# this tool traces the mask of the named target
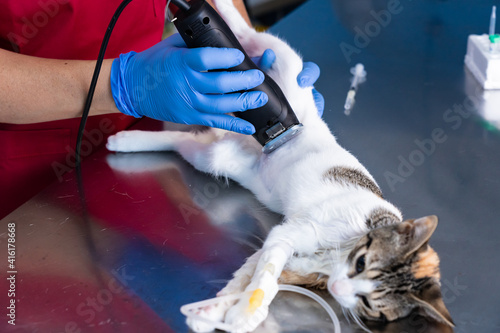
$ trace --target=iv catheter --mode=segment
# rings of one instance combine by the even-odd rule
[[[366,72],[364,69],[364,64],[358,63],[355,67],[351,68],[351,74],[353,74],[352,82],[349,90],[347,95],[344,107],[344,114],[349,115],[353,107],[355,100],[356,91],[359,84],[365,81],[366,77]]]

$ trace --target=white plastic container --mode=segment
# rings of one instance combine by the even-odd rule
[[[483,35],[470,35],[468,39],[467,50],[465,58],[465,63],[468,68],[483,87],[485,90],[494,89],[500,89],[500,43],[491,43],[490,40],[489,35],[485,34]],[[493,50],[490,49],[493,45]]]

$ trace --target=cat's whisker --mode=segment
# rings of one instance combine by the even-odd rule
[[[371,333],[371,332],[361,320],[357,314],[354,311],[350,310],[349,310],[354,320],[359,327],[365,331],[369,333]]]
[[[346,308],[342,307],[341,308],[345,319],[347,320],[348,324],[350,324],[349,311],[347,314],[346,312]]]
[[[236,235],[232,237],[232,240],[237,243],[243,245],[245,245],[255,250],[256,250],[260,249],[264,241],[261,237],[256,235],[255,233],[246,231],[242,232],[240,229],[234,228],[228,228],[229,233],[234,235]]]
[[[246,240],[247,239],[234,239],[235,243],[239,244],[243,246],[253,250],[256,251],[260,249],[260,246],[255,244],[251,242]]]
[[[251,233],[251,237],[258,241],[258,242],[260,245],[260,246],[264,243],[265,239],[264,239],[260,236],[256,235],[255,233]]]
[[[226,284],[231,280],[227,279],[215,279],[207,281],[208,284],[213,285],[224,285]]]

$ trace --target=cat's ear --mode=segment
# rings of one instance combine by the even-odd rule
[[[433,282],[423,289],[421,293],[411,296],[416,302],[419,309],[422,315],[430,317],[449,326],[454,327],[455,325],[448,310],[447,309],[442,298],[442,296],[439,284],[435,282]]]
[[[406,236],[401,239],[409,243],[405,245],[407,245],[409,250],[406,256],[410,255],[422,247],[429,239],[437,227],[438,219],[435,215],[424,217],[414,220],[408,220],[398,225],[397,230],[398,233],[404,236]]]

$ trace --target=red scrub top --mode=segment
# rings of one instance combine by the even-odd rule
[[[96,59],[102,39],[111,18],[122,0],[1,0],[0,5],[0,48],[28,55],[46,58],[90,60]],[[61,178],[62,174],[74,167],[74,150],[79,122],[79,118],[23,125],[0,123],[0,219],[51,183]],[[161,40],[164,23],[165,0],[133,0],[121,15],[113,31],[106,53],[106,58],[113,58],[124,52],[145,50]],[[117,114],[89,117],[86,127],[86,133],[82,147],[82,155],[87,156],[104,145],[108,136],[126,128],[137,120],[133,117]]]

